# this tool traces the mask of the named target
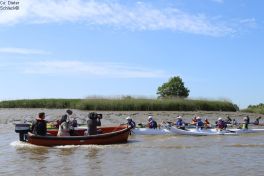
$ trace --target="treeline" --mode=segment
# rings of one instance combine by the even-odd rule
[[[0,108],[47,108],[62,109],[67,108],[85,110],[90,110],[121,111],[235,111],[239,110],[237,106],[231,102],[225,101],[200,100],[180,99],[143,99],[128,97],[130,98],[112,99],[101,98],[89,99],[32,99],[18,100],[0,101]]]
[[[247,109],[241,110],[244,112],[256,113],[260,114],[264,114],[264,104],[262,103],[261,103],[257,105],[249,105]]]

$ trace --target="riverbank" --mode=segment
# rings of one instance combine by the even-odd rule
[[[147,119],[148,115],[153,115],[154,119],[158,122],[165,121],[174,121],[178,115],[181,115],[186,122],[191,121],[191,118],[195,115],[199,116],[203,118],[207,118],[212,122],[219,118],[219,117],[224,118],[229,117],[238,121],[242,121],[243,117],[249,116],[253,122],[257,117],[262,117],[261,124],[264,117],[264,115],[255,113],[237,112],[210,111],[95,111],[103,114],[102,125],[115,125],[123,123],[126,123],[126,117],[130,116],[138,123],[145,123]],[[21,122],[26,121],[24,120],[31,121],[36,117],[39,112],[46,112],[46,120],[52,121],[60,118],[66,111],[66,109],[56,109],[34,108],[0,108],[0,124],[5,124]],[[85,123],[88,118],[88,113],[93,111],[73,109],[74,114],[77,118],[78,123]]]
[[[78,99],[32,99],[16,100],[0,101],[0,108],[47,108],[62,109],[66,108],[84,110],[107,111],[232,111],[234,112],[239,110],[238,106],[228,101],[212,100],[197,100],[176,98],[166,99],[150,99],[142,98],[124,97],[122,98],[100,98]]]

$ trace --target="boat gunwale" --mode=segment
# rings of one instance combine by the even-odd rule
[[[36,135],[30,132],[28,132],[29,138],[34,139],[52,140],[81,140],[98,139],[102,139],[111,137],[120,135],[125,133],[131,130],[132,128],[130,126],[123,129],[116,131],[106,133],[102,134],[91,135],[83,136],[44,136]]]

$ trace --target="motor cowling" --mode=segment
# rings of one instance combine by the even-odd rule
[[[19,140],[22,141],[27,141],[27,134],[30,130],[30,124],[16,124],[15,127],[15,132],[18,133],[19,133]]]

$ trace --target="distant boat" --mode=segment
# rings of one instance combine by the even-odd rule
[[[92,144],[97,145],[105,145],[109,144],[126,143],[128,139],[128,137],[130,133],[131,127],[129,127],[125,125],[106,127],[100,127],[101,134],[91,135],[84,135],[85,129],[78,129],[73,132],[75,132],[74,136],[57,136],[58,131],[57,129],[49,130],[49,135],[43,136],[32,134],[29,130],[29,125],[27,124],[16,124],[16,128],[15,130],[18,134],[19,132],[20,140],[21,141],[31,144],[42,146],[48,146],[69,145],[88,145]]]
[[[169,127],[170,132],[177,135],[187,135],[202,136],[219,135],[235,135],[249,133],[264,133],[264,129],[235,129],[219,130],[215,128],[213,129],[195,129],[197,128],[189,129],[184,129],[186,130],[179,129],[174,126]]]

